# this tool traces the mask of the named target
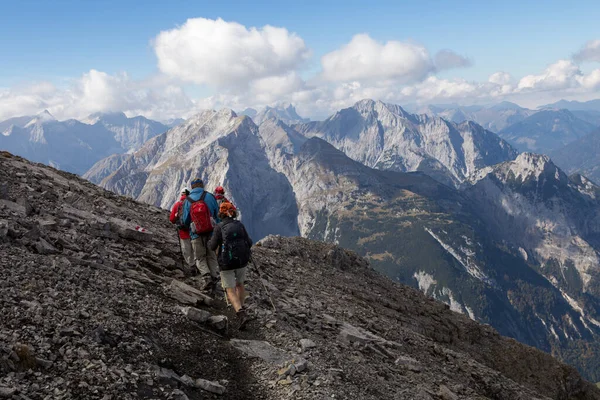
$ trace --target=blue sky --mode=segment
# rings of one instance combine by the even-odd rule
[[[269,25],[285,28],[301,37],[313,55],[297,69],[301,77],[307,80],[321,71],[320,57],[347,44],[355,34],[365,33],[378,42],[396,41],[417,43],[427,49],[431,55],[442,49],[449,49],[471,60],[471,67],[440,71],[435,74],[439,78],[465,79],[471,81],[484,81],[493,73],[503,71],[518,79],[529,74],[538,74],[557,60],[569,58],[590,40],[600,39],[600,4],[596,1],[503,1],[499,2],[471,1],[311,1],[293,2],[271,1],[238,1],[216,2],[194,1],[8,1],[0,0],[0,88],[16,87],[33,82],[48,81],[59,87],[69,85],[72,80],[93,69],[112,75],[125,72],[131,79],[143,80],[160,73],[152,40],[161,32],[181,26],[190,18],[223,19],[229,22],[236,22],[248,28]],[[206,95],[219,90],[188,82],[180,84],[187,93]],[[581,72],[586,73],[598,67],[595,63],[580,63]]]

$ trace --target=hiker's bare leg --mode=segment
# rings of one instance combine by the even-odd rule
[[[230,302],[232,305],[235,311],[238,312],[242,307],[242,305],[238,296],[237,297],[236,288],[226,288],[226,292]]]
[[[235,288],[236,294],[240,302],[241,306],[243,306],[245,301],[245,289],[243,284],[239,283],[237,283]]]

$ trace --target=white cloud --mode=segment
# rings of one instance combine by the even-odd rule
[[[96,70],[91,70],[72,82],[65,88],[58,88],[46,82],[0,91],[0,120],[16,116],[33,115],[47,108],[56,117],[60,119],[75,118],[83,118],[94,112],[122,111],[131,115],[138,115],[142,114],[150,118],[163,119],[185,115],[195,108],[194,102],[190,100],[181,88],[158,80],[135,81],[130,79],[127,74],[110,75]]]
[[[518,86],[519,90],[555,90],[566,89],[574,86],[577,84],[576,77],[582,75],[581,71],[578,66],[569,60],[559,60],[559,61],[549,66],[539,75],[528,75],[524,77],[519,81]]]
[[[512,79],[512,78],[509,73],[503,72],[497,72],[489,76],[488,82],[489,80],[489,82],[501,85],[506,85],[510,83]]]
[[[561,60],[549,66],[539,75],[529,75],[524,77],[518,82],[518,91],[536,91],[540,92],[547,91],[561,91],[565,93],[592,91],[600,88],[600,69],[592,70],[587,76],[573,61],[567,60]]]
[[[384,44],[379,43],[366,34],[358,34],[353,37],[351,41],[339,49],[324,55],[321,60],[323,70],[322,74],[323,78],[329,81],[374,81],[391,80],[402,83],[408,83],[423,79],[435,69],[428,51],[422,46],[410,43],[397,41],[389,41]]]
[[[591,61],[600,62],[600,39],[598,40],[594,40],[587,42],[585,46],[573,55],[573,59],[578,62]]]
[[[452,51],[447,49],[445,49],[438,52],[435,56],[435,65],[438,70],[469,67],[473,64],[471,60]]]
[[[201,18],[189,19],[180,27],[160,33],[154,40],[154,47],[160,71],[169,76],[194,83],[226,87],[244,86],[253,80],[284,75],[297,69],[299,65],[309,58],[310,52],[301,37],[284,29],[267,25],[261,28],[249,28],[234,22],[227,22],[221,19],[213,20]]]
[[[364,98],[370,98],[399,104],[456,102],[463,104],[489,103],[507,99],[530,106],[553,102],[560,98],[589,99],[597,95],[600,85],[600,68],[584,74],[575,61],[595,60],[600,41],[590,41],[570,60],[559,60],[542,71],[517,79],[502,71],[491,74],[487,80],[474,81],[458,78],[441,78],[435,73],[442,70],[470,66],[470,60],[450,50],[441,50],[433,58],[423,46],[409,42],[391,41],[380,43],[365,34],[356,35],[347,44],[321,57],[322,71],[304,80],[300,72],[311,53],[301,38],[283,28],[268,27],[248,28],[233,22],[198,18],[188,20],[183,26],[158,34],[153,44],[162,74],[141,81],[132,79],[125,73],[112,75],[92,69],[60,88],[46,82],[0,90],[0,121],[14,116],[31,115],[47,109],[59,119],[81,118],[98,111],[122,111],[129,115],[142,115],[155,119],[186,117],[201,109],[228,107],[239,110],[249,107],[258,108],[283,102],[295,104],[301,115],[323,117]],[[200,89],[211,95],[191,100],[184,90],[191,84],[201,84]]]

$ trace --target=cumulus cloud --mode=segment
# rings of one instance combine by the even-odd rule
[[[488,78],[489,82],[501,85],[506,85],[510,83],[512,79],[510,75],[511,74],[509,74],[505,72],[497,72],[493,74]]]
[[[535,75],[528,75],[522,78],[518,84],[518,89],[522,91],[558,91],[560,90],[569,92],[578,91],[594,90],[600,87],[600,70],[595,70],[586,75],[582,71],[572,60],[560,60],[559,61],[547,67],[541,74]]]
[[[457,68],[464,68],[473,65],[471,60],[452,51],[447,49],[438,51],[435,56],[435,65],[438,70],[441,70]]]
[[[569,60],[559,60],[559,61],[547,67],[541,74],[535,75],[528,75],[524,77],[519,81],[518,86],[519,89],[525,89],[550,90],[565,89],[574,86],[576,83],[576,77],[582,74],[578,66]]]
[[[214,20],[201,18],[189,19],[180,27],[160,33],[154,40],[154,47],[160,71],[169,76],[185,81],[222,87],[244,86],[253,80],[284,75],[297,69],[299,65],[309,58],[310,52],[302,38],[284,28],[280,28],[267,25],[261,28],[249,28],[234,22],[227,22],[221,19]]]
[[[131,115],[138,115],[142,114],[150,118],[163,119],[188,115],[195,105],[180,87],[157,80],[134,81],[126,74],[111,75],[97,70],[91,70],[74,80],[65,88],[59,88],[49,83],[45,82],[0,91],[0,120],[15,116],[31,115],[47,109],[56,117],[60,119],[75,118],[83,118],[94,112],[101,112],[122,111]]]
[[[422,46],[412,43],[396,41],[389,41],[383,44],[376,41],[366,34],[359,34],[354,36],[352,40],[341,48],[324,55],[321,60],[323,70],[322,74],[323,78],[329,81],[357,81],[392,80],[403,83],[408,83],[422,79],[435,70],[433,62],[427,50]]]
[[[583,48],[573,55],[573,59],[578,62],[591,61],[600,62],[600,39],[598,40],[594,40],[587,42]]]

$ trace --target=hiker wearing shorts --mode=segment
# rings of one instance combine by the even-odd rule
[[[246,310],[244,307],[245,293],[244,284],[245,279],[246,267],[250,259],[250,249],[252,245],[252,241],[247,232],[244,226],[240,221],[236,220],[237,212],[234,206],[228,202],[223,202],[220,207],[219,212],[219,217],[221,221],[215,228],[212,236],[208,244],[209,250],[217,252],[217,257],[220,271],[221,281],[230,302],[236,312],[240,329],[244,326],[248,318]]]

